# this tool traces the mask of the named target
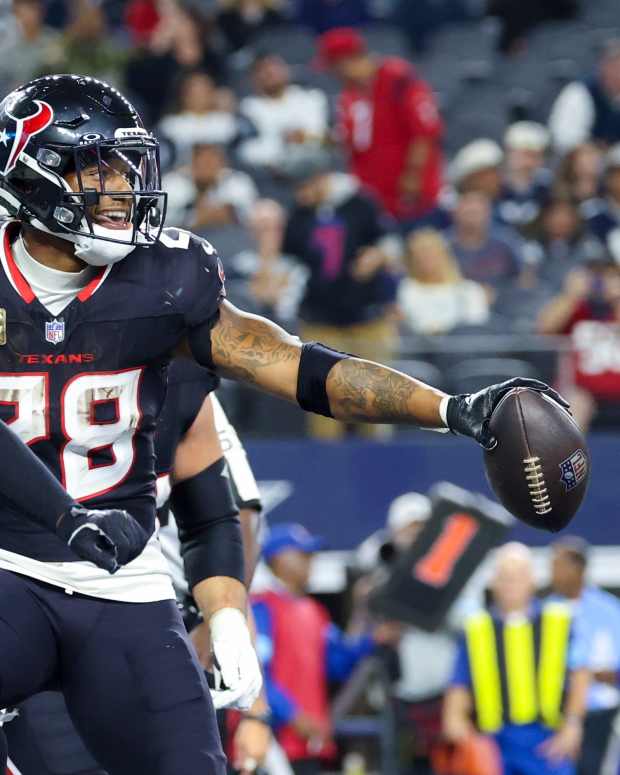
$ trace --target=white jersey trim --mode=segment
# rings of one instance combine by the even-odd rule
[[[152,602],[169,599],[174,599],[175,595],[168,564],[162,553],[159,538],[154,534],[150,539],[142,553],[134,560],[121,568],[113,575],[87,561],[64,562],[44,562],[0,548],[0,568],[31,577],[49,584],[63,588],[68,594],[77,593],[103,599],[125,602]]]

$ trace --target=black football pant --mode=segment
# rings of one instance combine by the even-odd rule
[[[226,767],[205,677],[189,644],[174,600],[147,603],[125,603],[67,594],[61,589],[0,569],[0,707],[11,707],[44,690],[62,690],[71,719],[93,758],[111,775],[224,775]]]

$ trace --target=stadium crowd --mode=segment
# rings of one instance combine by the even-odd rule
[[[424,378],[438,337],[489,334],[567,336],[557,358],[556,338],[546,366],[530,363],[530,370],[556,382],[571,397],[579,423],[617,424],[620,377],[616,323],[620,290],[620,40],[588,18],[597,2],[581,10],[575,2],[520,3],[424,3],[390,2],[285,2],[281,0],[218,0],[196,3],[173,0],[72,0],[15,0],[0,16],[0,84],[4,92],[44,72],[79,72],[103,78],[127,91],[160,138],[169,200],[167,222],[208,236],[223,257],[231,300],[272,317],[300,333],[382,361],[416,357],[412,374]],[[493,87],[501,88],[508,68],[525,74],[539,55],[535,43],[548,25],[568,42],[578,29],[601,34],[582,38],[591,56],[571,62],[571,50],[555,52],[564,67],[542,107],[533,100],[493,103]],[[448,40],[467,57],[466,36],[477,36],[479,49],[484,49],[485,15],[494,15],[493,51],[469,62],[466,76],[454,64],[452,81],[461,85],[461,99],[448,96],[436,63],[449,70],[453,54],[434,41]],[[333,439],[344,431],[335,423],[316,420],[309,426],[312,434]],[[481,87],[486,103],[475,130],[468,122]],[[458,379],[439,371],[446,389],[459,389]],[[500,357],[492,376],[504,376]],[[461,360],[470,347],[456,344]]]

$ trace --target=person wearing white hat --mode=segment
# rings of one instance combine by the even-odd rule
[[[531,121],[518,121],[509,126],[504,136],[505,161],[504,165],[502,190],[497,206],[497,214],[501,221],[521,230],[530,225],[538,216],[544,203],[549,195],[552,179],[550,171],[544,167],[545,157],[550,141],[549,133],[544,125]]]
[[[387,530],[395,546],[399,550],[406,549],[411,545],[430,516],[432,511],[431,501],[427,496],[416,492],[409,492],[397,497],[391,504],[389,508],[386,523]]]
[[[449,167],[449,177],[454,187],[460,192],[473,190],[484,193],[493,201],[500,194],[501,184],[501,168],[504,158],[504,154],[500,146],[491,139],[482,138],[473,141],[462,147],[457,153]]]
[[[399,664],[399,677],[393,687],[398,727],[402,730],[401,749],[403,772],[427,772],[429,751],[435,741],[433,729],[438,729],[442,694],[448,683],[456,648],[455,634],[449,628],[460,624],[460,617],[452,612],[450,624],[434,632],[427,632],[414,626],[406,626],[396,647]],[[386,530],[398,554],[405,551],[415,540],[432,514],[432,502],[426,495],[416,492],[407,492],[394,499],[390,505],[386,520]]]

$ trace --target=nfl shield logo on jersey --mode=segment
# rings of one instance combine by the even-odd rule
[[[45,323],[45,340],[55,345],[60,343],[64,340],[65,334],[65,323],[63,319],[59,320],[55,319]]]

